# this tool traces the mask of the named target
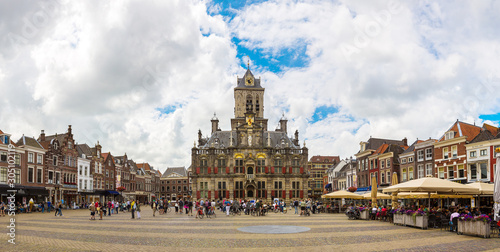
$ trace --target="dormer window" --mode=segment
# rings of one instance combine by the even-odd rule
[[[10,143],[9,138],[9,136],[8,135],[4,135],[0,137],[2,138],[1,139],[4,144],[7,145]]]
[[[55,141],[53,145],[54,149],[56,149],[57,151],[58,147],[58,143],[56,142]]]
[[[453,139],[454,137],[455,132],[453,131],[449,131],[445,133],[445,140]]]
[[[72,149],[72,143],[69,139],[68,144],[68,149]]]

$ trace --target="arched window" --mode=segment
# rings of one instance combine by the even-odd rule
[[[247,95],[246,100],[246,111],[248,112],[252,112],[253,110],[253,99],[251,95]]]
[[[257,94],[255,102],[255,109],[257,113],[259,112],[260,108],[259,96]]]

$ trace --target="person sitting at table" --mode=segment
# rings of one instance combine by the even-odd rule
[[[473,208],[472,213],[473,216],[477,216],[481,215],[481,212],[477,209],[479,208]]]

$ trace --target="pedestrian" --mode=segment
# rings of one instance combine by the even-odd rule
[[[55,202],[55,216],[57,216],[58,212],[58,204],[59,203]]]
[[[27,211],[31,213],[33,210],[34,203],[33,198],[30,198],[29,203],[29,211]]]
[[[175,202],[175,212],[177,215],[179,206],[178,202]]]
[[[99,212],[100,219],[98,220],[102,220],[104,208],[103,210],[104,207],[103,204],[100,204],[98,208],[97,209],[98,213]]]
[[[141,217],[140,210],[141,212],[140,207],[140,203],[138,202],[137,201],[136,206],[137,219],[141,219]]]
[[[131,210],[132,218],[130,219],[134,219],[135,217],[134,218],[135,205],[135,201],[132,201],[130,206]]]
[[[47,203],[47,209],[48,213],[50,213],[52,206],[50,199]]]
[[[179,202],[179,213],[182,214],[183,214],[183,207],[184,203],[182,199],[180,199]]]
[[[230,209],[231,205],[230,201],[226,199],[225,203],[226,209],[226,216],[229,216]]]
[[[93,201],[89,208],[91,217],[90,216],[90,220],[95,220],[95,209],[96,211],[95,206]]]
[[[184,205],[185,213],[188,214],[189,202],[188,201],[184,201]]]
[[[44,213],[45,207],[44,203],[42,200],[41,205],[40,203],[42,213]]]
[[[117,215],[118,213],[118,209],[120,204],[117,200],[117,202],[115,202],[115,211]]]
[[[155,213],[157,209],[156,201],[154,199],[152,203],[153,217],[155,217]]]
[[[0,202],[0,216],[1,214],[3,218],[5,215],[5,206],[4,202]]]
[[[63,205],[62,207],[62,202],[59,202],[58,209],[60,210],[58,211],[60,216],[63,216],[62,211]]]
[[[108,216],[112,215],[111,214],[112,204],[111,206],[111,201],[108,201],[107,206],[108,210],[107,213],[108,211]]]
[[[190,199],[188,202],[188,216],[193,216],[192,212],[193,204],[192,200]]]

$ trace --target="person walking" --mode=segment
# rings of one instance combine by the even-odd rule
[[[154,199],[152,203],[153,217],[155,217],[155,214],[157,209],[157,205],[155,200]]]
[[[94,203],[93,201],[89,208],[91,217],[90,216],[90,220],[95,220],[95,213],[96,209]]]
[[[53,216],[57,216],[58,212],[58,204],[59,203],[55,202],[55,207],[54,205],[55,209],[55,215]]]
[[[193,204],[192,200],[190,199],[188,202],[188,216],[193,216],[192,212]]]
[[[137,201],[136,206],[137,219],[141,219],[141,215],[140,212],[141,212],[140,207],[140,203],[138,202]]]
[[[132,219],[136,218],[135,217],[134,214],[136,206],[135,205],[135,201],[133,200],[130,204],[130,208],[132,216],[131,220]]]
[[[230,209],[231,205],[230,201],[226,199],[225,203],[226,209],[226,216],[229,216]]]
[[[183,207],[184,203],[182,199],[180,199],[179,202],[179,214],[183,214]]]
[[[178,211],[179,205],[177,201],[175,204],[175,212],[177,215]]]
[[[42,201],[40,205],[42,213],[44,213],[45,207],[45,205],[43,201]]]
[[[99,208],[98,206],[97,210],[99,213],[100,219],[98,220],[102,220],[103,215],[104,211],[104,206],[105,208],[104,204],[99,204]]]
[[[108,216],[112,215],[111,214],[112,207],[111,202],[112,201],[108,201],[107,205],[108,209]]]
[[[0,216],[1,214],[3,218],[5,215],[5,209],[6,207],[4,202],[0,202]]]
[[[33,198],[30,198],[29,203],[29,212],[31,213],[33,210],[34,203]]]
[[[50,213],[52,206],[50,199],[47,203],[47,209],[48,213]]]

